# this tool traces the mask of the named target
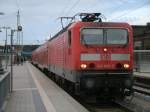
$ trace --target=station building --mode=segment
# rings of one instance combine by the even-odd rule
[[[132,26],[133,30],[134,42],[134,49],[137,50],[150,50],[150,23],[147,23],[147,25],[134,25]]]

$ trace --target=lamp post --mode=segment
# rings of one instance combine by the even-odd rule
[[[13,92],[13,38],[14,32],[22,31],[22,26],[18,26],[20,27],[17,27],[17,29],[11,29],[11,35],[10,39],[11,45],[10,43],[11,46],[11,50],[10,48],[11,52],[11,92]]]
[[[13,37],[15,30],[11,30],[11,34],[10,37],[11,35],[10,40],[11,49],[10,47],[11,57],[10,56],[11,63],[11,73],[10,71],[11,75],[10,74],[11,78],[11,93],[13,90]]]
[[[2,71],[3,70],[1,60],[1,56],[0,58],[0,71]],[[4,13],[2,12],[0,12],[0,15],[4,15]],[[0,27],[0,32],[2,32],[1,29]]]
[[[5,29],[6,30],[6,34],[5,47],[5,58],[6,64],[5,68],[7,69],[8,60],[7,56],[8,58],[8,52],[7,41],[8,33],[8,29],[11,29],[11,27],[9,27],[3,26],[5,27],[1,27],[1,29]]]
[[[0,74],[4,74],[3,73],[2,61],[1,56],[0,56],[0,70]],[[0,32],[3,32],[1,30],[0,28]],[[1,55],[1,51],[0,50],[0,54]]]

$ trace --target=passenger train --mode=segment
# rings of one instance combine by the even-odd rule
[[[47,72],[52,78],[62,86],[67,88],[67,90],[71,88],[74,93],[79,95],[86,94],[95,94],[104,97],[104,95],[110,96],[113,98],[117,97],[124,98],[124,96],[132,94],[133,76],[133,36],[132,27],[127,23],[107,22],[103,22],[98,18],[100,14],[98,13],[81,13],[80,16],[82,17],[80,21],[73,22],[64,28],[53,37],[34,51],[33,50],[32,57],[32,62],[43,70]]]

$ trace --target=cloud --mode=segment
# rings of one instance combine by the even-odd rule
[[[61,21],[55,20],[59,17],[64,16],[72,16],[80,12],[100,12],[104,14],[107,18],[107,20],[125,22],[127,22],[131,24],[146,24],[149,20],[150,22],[150,13],[149,15],[150,10],[149,6],[150,2],[149,0],[110,0],[112,1],[106,0],[0,0],[0,12],[4,12],[5,14],[4,16],[0,16],[0,26],[7,25],[5,26],[10,26],[14,28],[16,27],[16,18],[17,10],[20,9],[21,21],[22,26],[23,24],[24,36],[24,42],[25,44],[29,43],[33,43],[35,40],[39,40],[43,42],[44,39],[51,34],[52,35],[53,35],[59,31],[61,27],[60,22]],[[0,37],[3,41],[5,38],[5,34],[1,32]]]

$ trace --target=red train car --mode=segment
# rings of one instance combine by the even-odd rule
[[[84,93],[84,94],[89,93],[98,93],[99,95],[102,93],[106,93],[110,94],[110,96],[114,97],[119,95],[124,97],[127,93],[131,93],[133,81],[132,75],[133,67],[133,40],[132,29],[130,25],[126,23],[97,22],[79,21],[71,24],[62,30],[51,39],[43,46],[42,46],[33,52],[33,62],[37,62],[45,68],[47,68],[49,72],[52,72],[53,77],[59,82],[63,85],[69,84],[75,91],[75,92],[79,94]],[[41,57],[42,61],[34,57]],[[41,53],[46,51],[45,56]]]
[[[43,70],[49,69],[48,68],[48,42],[47,42],[34,51],[34,53],[32,53],[32,63],[33,63],[37,66]]]

